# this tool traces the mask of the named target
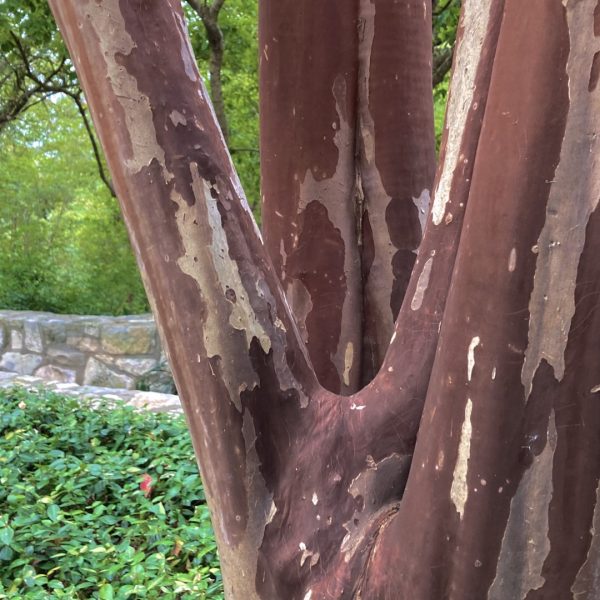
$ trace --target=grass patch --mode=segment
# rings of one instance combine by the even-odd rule
[[[213,532],[188,432],[182,417],[136,412],[124,405],[113,408],[103,404],[93,409],[77,400],[42,391],[34,393],[16,389],[0,391],[0,599],[97,598],[101,600],[135,598],[188,599],[223,599],[222,584]]]

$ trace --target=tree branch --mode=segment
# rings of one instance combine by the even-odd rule
[[[65,94],[73,100],[82,119],[87,134],[90,141],[100,177],[112,196],[116,197],[112,183],[105,170],[102,161],[100,150],[91,125],[81,98],[81,89],[75,85],[73,90],[65,81],[58,85],[51,83],[64,67],[66,62],[66,56],[62,57],[58,65],[53,68],[49,75],[43,79],[35,73],[32,67],[30,58],[21,40],[12,30],[10,34],[21,58],[26,77],[34,83],[34,87],[24,93],[17,107],[6,117],[0,115],[0,126],[11,120],[15,119],[18,114],[34,106],[39,100],[27,105],[27,101],[34,95],[41,92],[45,94],[42,99],[46,99],[50,95],[56,93]]]
[[[91,125],[81,99],[80,94],[66,94],[73,99],[81,116],[92,147],[99,174],[100,178],[108,189],[112,197],[116,199],[116,195],[114,188],[110,179],[106,173],[103,165],[100,151]]]
[[[232,155],[236,153],[243,152],[256,153],[260,153],[259,149],[255,148],[248,148],[242,147],[238,148],[234,147],[230,147],[229,150]]]
[[[0,130],[9,122],[14,120],[21,113],[38,103],[29,101],[35,94],[42,94],[42,99],[46,98],[49,93],[58,93],[68,90],[69,86],[65,84],[58,86],[51,83],[65,67],[66,57],[62,57],[58,65],[54,66],[50,72],[43,80],[35,74],[31,64],[31,60],[21,40],[11,31],[9,33],[13,40],[15,48],[20,58],[21,63],[17,66],[4,59],[7,70],[12,72],[12,76],[15,80],[13,94],[0,112]],[[26,79],[32,81],[34,85],[29,88],[26,83]],[[7,75],[3,80],[4,84],[10,79],[11,75]]]
[[[214,0],[212,4],[210,9],[212,13],[216,16],[218,15],[220,11],[224,4],[225,0]]]
[[[211,96],[215,112],[224,138],[227,144],[229,137],[228,122],[227,120],[222,90],[222,79],[221,75],[224,50],[223,34],[218,24],[218,16],[225,0],[214,0],[210,7],[198,0],[187,0],[190,7],[198,14],[201,19],[205,29],[209,46],[209,79]]]
[[[202,3],[197,0],[187,0],[188,5],[199,15],[201,19],[204,19],[205,14],[207,9],[206,5]]]
[[[451,67],[454,53],[454,47],[448,47],[434,53],[433,60],[433,87],[435,87],[444,80],[445,77]]]
[[[440,15],[446,10],[450,7],[454,0],[448,0],[448,1],[445,5],[440,8],[436,10],[438,3],[437,1],[434,1],[433,6],[434,11],[433,12],[433,16],[436,17]]]

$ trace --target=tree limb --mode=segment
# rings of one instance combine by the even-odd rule
[[[449,71],[451,67],[454,53],[454,46],[442,49],[434,53],[433,60],[433,86],[434,88],[443,81],[446,75]]]
[[[36,94],[42,93],[45,100],[51,94],[61,93],[71,98],[74,102],[81,117],[92,147],[100,178],[108,189],[112,197],[116,197],[112,183],[105,170],[102,162],[101,153],[90,122],[81,99],[81,88],[76,85],[72,90],[70,85],[64,81],[57,85],[53,81],[64,68],[66,61],[66,56],[62,57],[58,65],[43,79],[34,72],[31,61],[23,44],[19,37],[11,31],[10,33],[25,70],[25,76],[35,84],[31,89],[25,91],[9,115],[0,115],[0,127],[9,121],[13,120],[21,113],[37,104],[40,100],[28,104],[28,100]]]
[[[80,93],[78,94],[66,94],[72,98],[76,105],[79,113],[82,119],[92,147],[99,174],[100,177],[105,185],[108,189],[112,197],[116,199],[116,195],[114,188],[110,179],[106,173],[103,165],[100,151],[91,125],[81,99]]]
[[[440,15],[446,10],[450,7],[454,0],[448,0],[448,2],[440,8],[437,8],[438,4],[437,0],[433,2],[433,16],[436,17]]]
[[[227,144],[229,137],[229,132],[222,89],[222,79],[221,74],[223,61],[224,47],[223,35],[218,23],[218,17],[225,0],[214,0],[210,6],[197,0],[187,0],[188,4],[199,16],[202,21],[205,29],[209,46],[209,78],[211,96],[215,112],[224,137]]]

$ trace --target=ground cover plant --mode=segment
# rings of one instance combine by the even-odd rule
[[[93,408],[74,399],[42,391],[30,392],[17,388],[0,392],[0,599],[97,598],[104,600],[113,598],[222,599],[222,587],[214,538],[189,436],[182,418],[138,412],[121,405],[111,408],[106,402]]]

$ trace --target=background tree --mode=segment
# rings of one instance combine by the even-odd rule
[[[224,44],[224,36],[218,22],[220,13],[225,0],[213,0],[209,2],[205,0],[187,0],[188,5],[197,13],[201,20],[205,30],[209,49],[209,81],[211,97],[217,118],[226,143],[229,137],[229,127],[227,121],[223,96],[221,73],[223,64]]]
[[[99,176],[109,193],[113,193],[99,144],[71,63],[45,0],[7,1],[0,4],[0,43],[3,49],[0,64],[0,151],[4,158],[0,166],[0,196],[4,217],[0,225],[0,240],[12,260],[0,262],[0,277],[4,285],[0,300],[4,308],[39,309],[89,313],[145,310],[147,303],[131,258],[119,262],[126,270],[119,269],[98,244],[93,254],[69,243],[84,239],[105,240],[111,235],[120,255],[126,256],[129,251],[123,227],[118,218],[103,230],[96,230],[91,224],[102,224],[91,213],[87,219],[77,211],[87,210],[91,198],[96,197],[98,206],[117,215],[95,180]],[[185,3],[191,39],[201,72],[207,76],[213,99],[219,94],[223,102],[214,101],[218,118],[230,130],[228,145],[255,216],[260,220],[258,145],[258,88],[257,3],[229,0],[211,11],[205,2]],[[11,200],[17,184],[23,194],[34,193],[42,199],[55,195],[56,166],[50,161],[37,160],[33,149],[36,143],[41,155],[53,153],[54,137],[60,129],[65,144],[73,147],[62,151],[78,164],[85,160],[93,164],[89,169],[77,167],[78,176],[75,185],[60,186],[65,198],[58,204],[69,214],[79,214],[76,219],[51,219],[51,209],[43,210],[35,228],[30,229],[19,203]],[[447,57],[455,36],[458,2],[454,0],[434,18],[434,52]],[[439,142],[446,99],[447,77],[436,88],[435,100],[436,128]],[[28,246],[40,249],[38,258],[14,241],[27,236]],[[15,184],[15,178],[35,171],[35,186],[22,180]],[[57,100],[65,95],[82,119],[80,125],[66,102]],[[206,19],[216,21],[212,36],[207,35]],[[41,124],[58,123],[51,135]],[[440,75],[450,66],[445,60]],[[63,181],[72,181],[67,171]],[[51,239],[53,247],[49,250],[47,245]],[[79,285],[79,293],[72,292]]]
[[[4,115],[0,131],[0,248],[4,260],[0,261],[0,306],[4,308],[42,310],[86,314],[104,313],[123,314],[148,311],[148,305],[117,205],[110,197],[106,169],[77,79],[46,2],[5,2],[0,5],[0,35],[3,51],[0,67],[0,114]],[[224,32],[231,38],[229,56],[224,63],[223,80],[237,164],[255,204],[258,197],[258,144],[256,54],[256,10],[252,4],[231,0],[229,8],[221,13]],[[204,73],[209,63],[209,51],[202,23],[192,10],[188,10],[194,46]],[[34,197],[36,201],[28,210],[23,209]],[[98,176],[99,170],[104,176],[104,184]],[[57,64],[62,68],[52,74]]]
[[[79,88],[61,39],[53,24],[49,8],[46,2],[31,0],[24,2],[13,2],[6,0],[2,5],[0,13],[0,44],[2,51],[0,62],[0,129],[37,103],[46,99],[58,90],[76,92]]]
[[[210,4],[196,0],[188,2],[190,9],[187,13],[192,33],[192,42],[199,60],[200,69],[207,74],[218,118],[227,139],[229,138],[226,112],[230,114],[234,126],[232,153],[239,155],[238,168],[243,174],[244,182],[253,197],[258,197],[258,135],[257,78],[256,7],[251,3],[229,0],[226,11],[221,11],[225,0]],[[111,190],[102,158],[72,65],[45,0],[29,0],[25,2],[6,0],[0,8],[0,43],[3,53],[0,65],[0,133],[5,125],[23,115],[31,107],[63,94],[72,99],[83,119],[86,134],[91,144],[100,177]],[[229,58],[224,58],[224,35],[231,39]],[[224,101],[223,90],[228,99]]]
[[[126,314],[147,311],[148,305],[117,204],[99,177],[77,106],[65,96],[32,106],[22,117],[8,124],[0,141],[0,307],[22,310],[49,310],[57,312]]]

